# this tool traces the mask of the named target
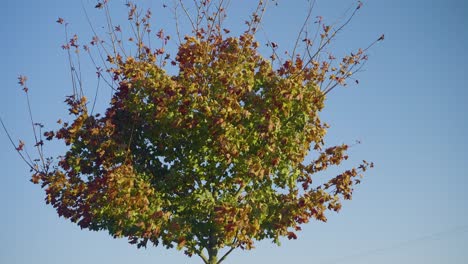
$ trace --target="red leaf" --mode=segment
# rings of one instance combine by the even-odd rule
[[[164,37],[164,33],[163,29],[160,29],[156,35],[158,38],[163,39]]]
[[[27,77],[22,75],[21,74],[18,78],[19,81],[18,82],[21,86],[25,86],[27,79]]]
[[[323,19],[323,17],[321,16],[317,16],[316,19],[317,17],[317,21],[314,23],[321,23]]]
[[[17,148],[15,149],[18,151],[22,151],[24,147],[25,143],[21,140],[19,140],[19,144]]]
[[[358,1],[358,4],[357,9],[360,9],[363,5],[364,4],[360,1]]]
[[[41,140],[34,145],[36,147],[44,145],[44,142]]]
[[[32,174],[31,181],[32,182],[35,184],[38,184],[40,182],[41,178],[42,178],[40,174],[36,173],[33,175]]]
[[[297,238],[296,234],[292,232],[288,232],[288,239],[291,239],[289,240],[293,239],[297,239]]]
[[[54,136],[54,132],[52,131],[48,131],[50,132],[45,132],[44,135],[45,136],[47,140],[52,140]]]

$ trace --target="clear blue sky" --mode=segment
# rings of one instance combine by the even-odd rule
[[[412,0],[368,0],[361,11],[338,39],[333,48],[342,53],[364,46],[385,32],[386,40],[370,50],[370,60],[360,77],[361,85],[336,90],[328,97],[323,119],[331,125],[328,138],[330,144],[351,143],[358,139],[363,143],[351,149],[351,165],[362,159],[374,161],[377,165],[357,188],[352,201],[346,202],[340,214],[330,214],[328,223],[312,222],[306,225],[296,241],[285,240],[280,248],[267,241],[258,243],[255,251],[235,251],[225,263],[348,263],[413,263],[466,263],[468,259],[468,154],[468,65],[468,30],[468,2],[461,0],[434,1]],[[0,131],[0,165],[2,169],[0,189],[0,263],[36,264],[87,263],[203,263],[197,258],[187,259],[182,252],[160,248],[138,250],[123,239],[115,240],[105,233],[84,231],[68,221],[58,217],[54,209],[45,205],[43,191],[37,186],[29,183],[29,171],[12,149],[5,134]],[[60,15],[69,21],[73,32],[89,35],[89,29],[79,1],[47,1],[18,0],[4,1],[0,18],[0,78],[2,82],[0,101],[0,114],[15,138],[32,142],[24,97],[17,84],[17,75],[28,75],[35,119],[52,126],[64,108],[63,99],[71,90],[64,52],[60,49],[63,39],[62,29],[54,22]],[[286,48],[295,37],[306,10],[307,0],[279,0],[279,6],[270,10],[264,21],[265,35]],[[335,21],[354,1],[346,0],[319,0],[314,15],[323,15],[326,21]],[[241,0],[232,2],[232,12],[228,21],[235,31],[250,12],[254,1]],[[174,22],[157,13],[162,1],[141,0],[144,4],[153,6],[156,27],[173,26]],[[99,15],[91,7],[89,13],[93,18]],[[82,0],[90,8],[96,1]],[[123,1],[114,0],[114,5],[120,6]],[[116,10],[115,19],[123,14]]]

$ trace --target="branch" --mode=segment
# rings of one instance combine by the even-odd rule
[[[335,82],[330,88],[331,83],[331,81],[324,90],[323,94],[324,96],[327,94],[337,86],[341,84],[339,82]],[[353,72],[351,71],[355,68],[356,64],[355,64],[351,66],[348,71],[345,72],[345,74],[343,74],[344,78],[346,79],[350,78],[351,75],[348,75]],[[360,65],[356,72],[360,71],[364,65],[365,65],[366,61],[363,61]]]
[[[97,83],[96,89],[95,93],[92,107],[90,114],[91,115],[93,115],[94,110],[96,103],[98,95],[100,84],[101,77],[98,74]]]
[[[231,252],[235,249],[237,248],[235,247],[231,247],[229,251],[224,254],[217,263],[217,264],[221,264]]]
[[[189,20],[192,26],[193,31],[196,32],[197,30],[198,26],[197,24],[197,28],[195,25],[192,18],[191,17],[187,9],[183,3],[182,0],[179,0],[179,2],[185,14]]]
[[[214,17],[212,17],[212,21],[210,26],[209,24],[209,20],[207,21],[207,25],[209,25],[209,31],[207,35],[208,40],[210,38],[217,19],[219,18],[217,17],[221,17],[220,14],[222,12],[224,0],[220,0],[220,1],[217,7],[217,11],[214,13]],[[209,10],[205,11],[208,12],[208,11]],[[211,6],[211,3],[210,4]]]
[[[303,67],[304,68],[306,68],[314,59],[331,41],[331,40],[335,38],[336,36],[344,27],[348,25],[356,13],[360,8],[360,6],[358,6],[353,12],[346,22],[342,24],[339,28],[335,30],[331,36],[326,39],[325,43],[324,43],[320,45],[319,46],[316,52],[311,56],[307,62]]]
[[[67,54],[68,58],[70,71],[72,84],[73,95],[77,95],[77,92],[75,78],[73,74],[73,71],[74,67],[73,62],[70,51],[70,50],[69,46],[66,50],[67,50]],[[67,25],[66,23],[64,28],[65,34],[65,42],[68,47],[69,40],[68,37],[68,32]]]
[[[38,140],[37,134],[35,126],[36,126],[33,119],[31,105],[28,91],[26,90],[25,92],[27,101],[28,111],[30,119],[33,132],[35,140],[35,145],[37,149],[38,153],[44,169],[46,168],[46,162],[45,162],[43,153],[42,148],[41,140]]]
[[[356,72],[358,72],[362,69],[366,62],[367,61],[363,58],[366,57],[365,52],[377,43],[384,40],[384,35],[381,35],[378,39],[371,43],[368,47],[363,50],[362,51],[363,55],[358,58],[359,63],[359,67],[357,68]],[[337,86],[341,83],[337,82],[332,85],[332,82],[330,82],[324,90],[323,95],[327,94]],[[355,68],[357,64],[353,64],[342,76],[346,79],[350,78],[351,74],[353,73],[353,69]]]
[[[102,61],[102,65],[104,65],[106,72],[108,72],[110,80],[114,80],[112,75],[109,71],[109,69],[101,51],[99,47],[102,47],[106,54],[110,54],[100,40],[98,38],[96,45],[99,57]],[[98,37],[98,35],[93,25],[85,7],[84,6],[83,1],[82,3],[82,8],[86,18],[89,26],[94,35],[93,37]],[[115,81],[112,81],[113,83],[109,82],[103,75],[102,77],[104,81],[111,89],[111,90],[115,91],[113,84]],[[87,51],[96,69],[98,69],[99,68],[93,57],[90,52],[89,48]],[[126,57],[128,57],[127,56],[123,47],[121,43],[120,46],[121,50]]]
[[[205,264],[209,264],[207,257],[204,255],[202,251],[200,251],[196,253],[203,261]]]
[[[260,24],[266,10],[267,4],[268,4],[268,0],[267,1],[261,0],[259,0],[257,5],[256,9],[253,14],[250,22],[248,22],[248,26],[249,26],[246,32],[249,33],[249,32],[253,35],[255,35],[258,29],[258,25]],[[259,13],[260,15],[260,16],[258,15]]]
[[[17,149],[17,147],[13,141],[11,137],[11,135],[8,131],[1,117],[0,118],[0,123],[2,126],[9,140],[17,152],[23,160],[30,168],[31,170],[35,170],[37,172],[34,168],[34,166],[29,162],[26,159],[20,151],[20,150]]]
[[[337,29],[330,35],[332,36],[328,36],[328,33],[322,37],[319,45],[316,51],[313,55],[311,54],[309,49],[309,45],[306,46],[306,50],[309,56],[309,58],[300,71],[296,74],[291,77],[294,78],[300,75],[314,60],[322,51],[324,48],[328,46],[328,45],[344,27],[348,25],[353,18],[357,12],[361,7],[361,3],[359,1],[359,5],[355,8],[353,12],[347,20]],[[382,36],[379,40],[383,39],[383,34]],[[368,48],[372,46],[374,43],[368,47]],[[317,30],[316,35],[316,37],[318,32]],[[321,24],[319,21],[319,25]],[[315,39],[314,37],[314,41],[315,43]]]
[[[291,57],[293,60],[299,43],[300,38],[301,40],[301,35],[306,27],[311,16],[313,9],[315,5],[316,1],[314,0],[309,6],[308,12],[305,20],[298,34]]]
[[[183,44],[182,43],[182,39],[180,31],[179,20],[178,11],[177,13],[178,6],[178,2],[174,1],[174,9],[175,25],[176,33],[179,41],[179,45]]]
[[[260,24],[259,27],[261,26],[261,29],[263,33],[267,43],[267,46],[271,47],[272,51],[271,59],[272,61],[272,65],[274,60],[278,60],[279,65],[283,65],[283,62],[281,58],[276,51],[278,49],[272,46],[274,46],[273,43],[268,36],[266,31]]]

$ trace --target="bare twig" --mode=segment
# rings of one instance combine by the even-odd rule
[[[97,43],[95,43],[98,51],[99,58],[101,59],[102,65],[104,65],[106,72],[108,72],[110,79],[113,80],[113,77],[109,70],[108,66],[102,52],[100,48],[101,47],[103,48],[105,53],[108,55],[110,54],[106,49],[101,40],[97,39]],[[95,38],[97,38],[98,35],[84,6],[83,1],[82,4],[83,11],[87,20],[87,22],[91,29]],[[112,89],[110,90],[115,90],[114,85],[115,82],[112,83],[108,81],[102,76],[105,83]],[[90,52],[88,49],[88,53],[96,69],[97,68],[98,68],[97,64]],[[122,46],[121,48],[124,53],[125,57],[126,56],[125,51]]]
[[[316,2],[317,1],[313,0],[310,4],[309,6],[307,15],[301,28],[296,39],[295,45],[294,46],[293,51],[291,55],[291,59],[293,59],[295,56],[297,47],[298,47],[301,37],[302,33],[304,33],[311,16],[312,12]]]
[[[182,9],[189,20],[192,26],[193,31],[196,32],[198,29],[198,23],[196,27],[195,24],[189,13],[182,0],[179,0],[180,5],[182,8]]]
[[[45,168],[45,163],[44,156],[42,150],[42,141],[39,141],[37,134],[36,128],[36,125],[33,120],[31,105],[28,92],[25,92],[27,101],[28,111],[33,132],[35,141],[35,146],[37,149],[38,153],[40,157],[41,163],[42,161],[43,168]]]
[[[12,139],[11,135],[7,129],[1,117],[0,118],[0,122],[9,140],[13,147],[17,152],[25,163],[29,166],[31,170],[33,170],[37,172],[32,164],[32,162],[28,161],[21,152],[16,145]]]
[[[98,93],[99,90],[101,77],[99,76],[98,75],[98,80],[97,84],[94,98],[92,108],[90,114],[93,115],[94,109],[96,104]]]
[[[174,1],[174,11],[175,26],[177,37],[178,37],[179,45],[182,43],[182,39],[180,31],[179,19],[178,12],[177,13],[179,5],[177,1]]]

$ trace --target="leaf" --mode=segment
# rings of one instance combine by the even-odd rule
[[[39,141],[33,146],[36,147],[44,145],[44,143],[42,140]]]
[[[46,138],[46,140],[52,140],[54,136],[55,135],[53,131],[47,131],[49,132],[45,132],[44,135]]]
[[[357,9],[358,9],[362,8],[363,4],[362,1],[358,1],[358,4]]]
[[[288,232],[287,235],[287,237],[289,240],[294,239],[294,240],[297,239],[297,235],[293,232]]]
[[[22,151],[25,145],[25,143],[21,140],[19,140],[19,144],[17,148],[16,146],[16,150],[18,151]]]
[[[22,86],[24,87],[26,85],[27,77],[23,75],[20,75],[18,78],[18,83]]]

